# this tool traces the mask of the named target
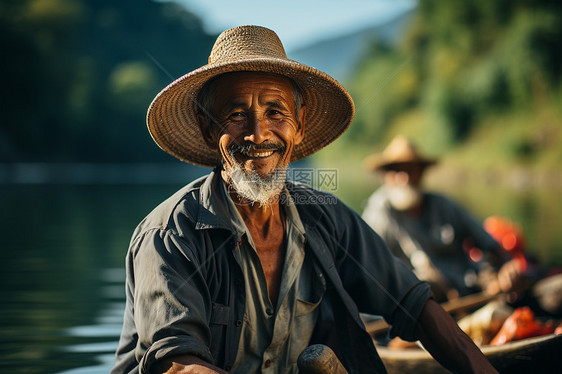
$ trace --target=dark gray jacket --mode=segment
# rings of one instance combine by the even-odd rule
[[[196,355],[228,371],[235,361],[245,306],[244,278],[233,254],[239,240],[226,211],[226,203],[219,198],[220,172],[215,171],[183,188],[159,206],[143,220],[134,232],[126,260],[127,274],[126,288],[127,300],[123,329],[112,374],[148,372],[154,362],[168,356],[182,354]],[[314,261],[318,282],[315,289],[322,300],[317,324],[311,343],[323,343],[331,347],[351,373],[385,373],[384,368],[360,319],[359,312],[381,315],[392,325],[391,333],[412,341],[417,318],[430,295],[429,285],[418,280],[403,263],[392,256],[378,235],[353,211],[332,195],[315,190],[307,186],[288,182],[287,188],[297,207],[306,232],[305,250]]]

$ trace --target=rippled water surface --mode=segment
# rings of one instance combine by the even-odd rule
[[[0,246],[0,273],[3,297],[0,308],[0,372],[53,373],[107,373],[113,362],[113,357],[121,327],[124,304],[124,258],[132,231],[145,214],[157,204],[181,186],[172,185],[2,185],[0,189],[0,220],[2,239]]]

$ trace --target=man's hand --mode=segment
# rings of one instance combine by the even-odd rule
[[[520,283],[522,279],[522,271],[518,264],[515,260],[511,260],[502,265],[498,272],[497,276],[499,287],[503,292],[509,292],[515,290]]]
[[[485,292],[492,294],[497,294],[501,292],[507,293],[520,291],[524,283],[524,269],[522,269],[518,261],[513,259],[506,262],[496,272],[489,264],[481,269],[478,275],[478,283]]]
[[[456,373],[467,373],[498,374],[498,373],[483,354],[474,343],[458,326],[451,316],[442,309],[434,300],[430,299],[425,305],[419,318],[416,333],[418,338],[423,345],[438,362],[446,368]]]
[[[189,355],[185,355],[183,356],[177,356],[167,359],[162,362],[157,364],[151,369],[151,373],[166,374],[228,374],[228,372],[214,366],[195,356]]]

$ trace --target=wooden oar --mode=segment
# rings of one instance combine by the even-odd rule
[[[490,293],[483,292],[458,298],[442,303],[441,305],[445,311],[452,314],[461,311],[474,308],[483,305],[492,300],[498,297],[501,293]],[[381,319],[365,323],[366,330],[371,336],[386,331],[389,327],[389,326],[384,319]]]
[[[298,369],[300,374],[323,374],[327,373],[334,374],[349,374],[330,347],[320,344],[316,344],[310,346],[303,350],[298,359],[297,362]]]

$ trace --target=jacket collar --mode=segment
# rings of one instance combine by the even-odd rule
[[[226,229],[230,231],[236,231],[229,217],[229,213],[228,202],[224,199],[228,198],[225,193],[222,184],[223,182],[221,176],[220,168],[216,168],[209,174],[201,186],[199,196],[199,206],[196,221],[196,229],[210,229],[219,228]]]

